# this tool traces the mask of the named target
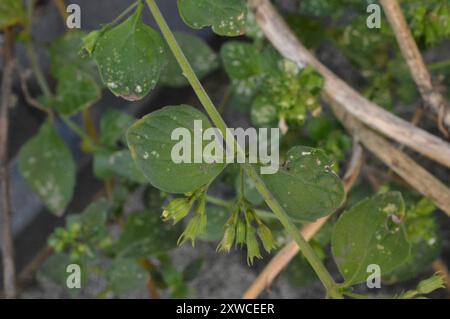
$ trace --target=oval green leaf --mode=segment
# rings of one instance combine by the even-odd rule
[[[191,163],[175,163],[172,159],[171,155],[172,149],[176,144],[180,144],[185,139],[177,140],[172,140],[171,136],[173,131],[178,128],[184,128],[188,130],[191,138],[187,142],[194,155],[194,121],[200,121],[204,130],[211,127],[210,122],[204,114],[192,107],[187,105],[181,105],[179,106],[167,106],[162,109],[149,114],[138,121],[128,129],[127,134],[128,143],[133,159],[152,185],[161,190],[172,193],[185,193],[193,191],[211,182],[224,168],[226,164],[213,163],[209,164],[205,163],[194,163],[191,155]],[[211,142],[202,141],[203,148]]]
[[[323,151],[308,147],[298,146],[291,149],[286,156],[286,162],[280,168],[278,172],[273,174],[260,175],[273,195],[283,207],[289,216],[295,221],[313,221],[319,218],[330,214],[337,210],[342,203],[345,197],[342,183],[338,176],[331,169],[333,164]]]
[[[400,192],[389,192],[371,197],[360,202],[342,214],[335,225],[332,236],[332,253],[339,270],[344,278],[346,286],[357,284],[365,281],[370,274],[367,271],[367,267],[372,264],[378,265],[381,270],[381,275],[388,274],[401,265],[409,256],[410,248],[404,227],[401,221],[405,213],[405,205]]]
[[[37,135],[27,142],[22,148],[19,154],[19,170],[25,180],[32,190],[36,192],[51,212],[59,216],[63,214],[64,210],[72,197],[75,183],[75,166],[71,152],[57,133],[50,122],[46,122],[41,127]]]
[[[139,6],[135,14],[130,17],[123,23],[105,32],[98,38],[93,55],[98,66],[101,77],[106,86],[110,89],[112,93],[127,100],[134,101],[144,98],[156,85],[166,60],[163,40],[159,34],[141,21],[142,6]]]

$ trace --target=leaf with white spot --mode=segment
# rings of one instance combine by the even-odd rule
[[[181,225],[174,226],[168,223],[164,223],[161,218],[159,211],[138,211],[129,215],[127,220],[123,227],[122,233],[116,245],[115,249],[121,257],[134,258],[143,258],[164,253],[173,248],[177,247],[177,241],[181,232]]]
[[[105,151],[101,151],[95,154],[94,159],[94,172],[95,176],[101,179],[106,179],[110,178],[115,177],[122,179],[131,181],[136,183],[143,184],[146,182],[146,178],[138,168],[132,158],[129,150],[120,150],[111,152]]]
[[[187,105],[169,106],[144,116],[127,130],[127,140],[133,159],[152,185],[161,190],[172,193],[185,193],[193,191],[211,182],[224,168],[225,164],[215,162],[213,157],[210,164],[205,162],[202,154],[198,154],[201,163],[194,163],[194,141],[199,140],[198,146],[205,147],[213,141],[204,141],[200,135],[212,125],[204,114],[192,107]],[[191,154],[187,156],[187,161],[175,163],[171,155],[173,148],[175,155],[181,155],[181,161],[190,148]],[[172,139],[172,134],[176,128],[183,134]],[[194,121],[204,130],[194,132]],[[182,146],[184,140],[186,147],[174,148],[175,145]]]
[[[339,177],[332,171],[331,167],[333,163],[323,151],[308,147],[298,146],[291,149],[286,155],[286,160],[277,173],[273,174],[264,174],[260,176],[266,184],[268,188],[283,207],[289,216],[295,221],[313,221],[319,218],[330,214],[336,211],[342,203],[345,197],[342,183]]]
[[[400,192],[389,192],[368,198],[360,202],[342,214],[335,225],[332,236],[332,253],[339,270],[344,278],[346,287],[366,281],[368,276],[367,267],[372,264],[379,265],[382,275],[388,274],[405,262],[410,254],[410,247],[402,221],[405,214],[405,205]]]
[[[178,0],[178,6],[180,14],[186,24],[193,28],[198,29],[208,26],[211,26],[214,32],[223,36],[237,36],[245,33],[245,29],[247,10],[247,5],[245,0]]]
[[[98,100],[101,98],[101,90],[94,78],[90,74],[79,69],[73,66],[68,66],[58,70],[57,80],[56,95],[53,103],[56,110],[60,113],[67,116],[73,115],[84,109],[89,107]]]
[[[114,110],[107,110],[102,116],[100,123],[100,141],[102,145],[111,146],[115,146],[118,141],[125,141],[125,133],[127,128],[132,125],[135,120],[136,119],[132,116],[122,112]]]
[[[230,78],[233,80],[244,80],[254,76],[260,75],[262,71],[260,54],[257,49],[253,44],[234,41],[231,41],[224,44],[221,49],[221,56],[225,70]]]
[[[127,293],[137,290],[145,288],[147,283],[148,275],[146,271],[137,263],[137,261],[130,259],[120,258],[115,260],[114,260],[112,264],[106,273],[106,277],[111,288],[115,294],[120,296]]]
[[[19,170],[25,180],[32,190],[36,192],[51,212],[59,216],[63,214],[64,210],[72,197],[75,183],[75,164],[70,151],[53,127],[50,122],[46,122],[41,127],[37,135],[27,142],[22,148],[19,155]]]
[[[124,22],[113,28],[104,32],[97,40],[93,55],[96,62],[102,79],[106,86],[116,95],[131,101],[139,100],[143,98],[156,86],[166,60],[163,40],[157,32],[147,25],[143,23],[141,19],[142,9],[142,3],[140,3],[135,14],[130,17]]]
[[[175,32],[174,35],[184,54],[190,63],[198,78],[202,79],[213,71],[219,67],[219,62],[216,54],[202,39],[193,35],[183,33]],[[161,76],[161,84],[172,87],[182,87],[189,84],[188,82],[172,53],[168,53],[168,62]],[[170,52],[170,49],[165,51]]]
[[[56,92],[54,100],[50,102],[57,111],[66,116],[75,114],[84,109],[89,107],[101,98],[101,88],[99,84],[98,75],[95,71],[95,65],[91,60],[83,58],[78,54],[79,48],[82,42],[82,37],[86,34],[79,31],[65,33],[65,35],[57,39],[50,47],[51,72],[57,81]]]

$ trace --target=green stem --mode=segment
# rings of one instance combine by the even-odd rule
[[[206,197],[206,201],[211,204],[229,209],[234,205],[234,201],[231,201],[225,200],[214,196],[208,195]],[[259,217],[265,220],[274,220],[274,219],[278,220],[278,218],[270,211],[265,210],[261,209],[256,209],[255,211]]]
[[[433,63],[428,64],[428,68],[433,71],[441,69],[441,68],[450,67],[450,59],[446,60]]]
[[[85,131],[72,121],[69,117],[63,116],[61,116],[62,121],[76,134],[83,140],[87,141],[93,149],[98,149],[98,146],[95,140],[92,139]]]
[[[27,12],[28,19],[27,32],[30,38],[26,43],[26,50],[28,59],[32,70],[38,84],[41,90],[44,95],[48,100],[52,98],[52,93],[46,80],[40,67],[36,53],[36,51],[33,44],[33,40],[31,36],[31,28],[33,13],[34,4],[35,0],[28,1]]]
[[[332,298],[344,298],[337,289],[336,284],[332,277],[306,240],[301,235],[284,210],[268,189],[257,173],[254,167],[248,163],[244,165],[246,173],[254,182],[256,187],[279,220],[294,239],[302,252],[315,271],[327,290],[328,296]],[[228,128],[218,111],[201,84],[187,59],[183,53],[154,0],[146,0],[147,4],[171,50],[179,64],[183,72],[212,121],[225,138]],[[237,153],[243,154],[242,150],[235,140],[233,139]]]

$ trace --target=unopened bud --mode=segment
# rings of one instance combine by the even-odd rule
[[[177,223],[189,214],[193,204],[193,202],[185,198],[179,198],[172,200],[164,209],[164,210],[162,214],[163,220],[166,221],[173,220],[173,224]]]
[[[257,229],[257,233],[259,237],[260,238],[265,250],[270,253],[270,251],[276,247],[276,244],[271,231],[265,224],[261,223],[260,222]]]
[[[255,229],[249,225],[248,225],[246,233],[247,256],[247,263],[252,266],[255,257],[257,258],[261,258],[260,250],[259,248],[259,244],[257,240],[256,233]]]
[[[206,232],[206,228],[207,220],[206,214],[195,213],[194,215],[189,221],[185,230],[181,235],[178,241],[178,245],[182,245],[183,244],[188,240],[190,239],[192,243],[192,246],[195,246],[195,241],[197,237],[201,234]]]
[[[219,244],[217,249],[219,252],[223,251],[228,252],[230,251],[235,239],[236,235],[236,224],[232,222],[230,224],[231,218],[230,220],[225,226],[225,230],[223,238]]]
[[[246,229],[247,227],[245,221],[241,219],[238,219],[236,227],[236,245],[241,245],[245,244],[246,240]]]

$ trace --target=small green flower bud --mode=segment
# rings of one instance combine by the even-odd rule
[[[241,246],[246,243],[246,230],[247,226],[244,220],[240,219],[238,219],[236,227],[236,245],[241,245]]]
[[[265,224],[261,223],[260,222],[257,229],[257,233],[259,237],[260,238],[265,250],[270,253],[270,251],[276,247],[276,244],[271,231]]]
[[[420,281],[416,289],[419,294],[428,294],[438,289],[446,287],[445,286],[445,280],[444,278],[441,274],[437,273],[431,277],[427,279]]]
[[[228,252],[230,251],[235,239],[236,235],[236,225],[233,223],[227,223],[225,226],[225,230],[223,238],[219,244],[217,250],[217,251],[221,252],[223,251]]]
[[[255,229],[249,225],[247,225],[246,237],[247,251],[247,261],[249,265],[252,265],[255,257],[258,258],[262,258],[260,253],[259,244],[257,240],[256,233]]]
[[[195,241],[197,237],[201,234],[206,232],[207,217],[205,213],[202,213],[196,212],[192,218],[189,221],[185,230],[181,235],[178,241],[178,245],[183,245],[186,241],[190,239],[194,248],[195,244]]]
[[[192,207],[193,203],[193,202],[186,198],[179,198],[172,200],[164,209],[162,215],[164,221],[166,221],[173,220],[173,224],[177,223],[188,215]]]

